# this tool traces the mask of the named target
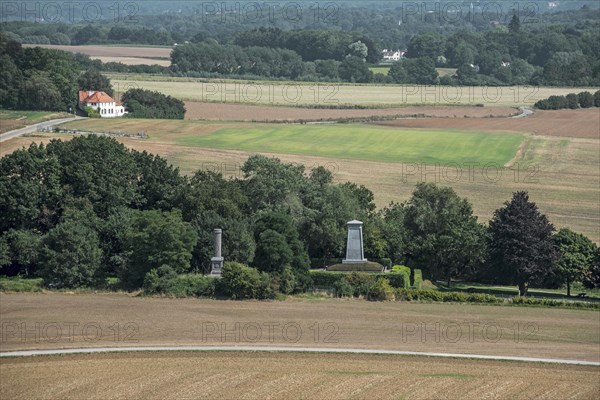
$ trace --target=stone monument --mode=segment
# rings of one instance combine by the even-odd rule
[[[367,259],[364,258],[363,241],[362,227],[363,223],[360,221],[354,220],[347,223],[348,228],[347,245],[346,258],[341,262],[344,264],[353,264],[366,263]]]
[[[224,259],[221,254],[222,230],[217,228],[213,230],[214,246],[214,255],[211,259],[211,270],[210,275],[221,275],[221,271],[223,266],[223,261]]]

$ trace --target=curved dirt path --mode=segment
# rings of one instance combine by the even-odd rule
[[[417,352],[405,351],[346,348],[293,347],[265,346],[129,346],[127,347],[107,347],[37,350],[31,350],[4,352],[0,352],[0,357],[19,357],[66,354],[84,354],[114,352],[135,352],[158,351],[234,351],[289,352],[334,353],[367,354],[403,355],[433,357],[454,358],[489,360],[527,362],[595,366],[600,366],[600,362],[590,361],[547,358],[503,356],[472,354],[426,352]]]

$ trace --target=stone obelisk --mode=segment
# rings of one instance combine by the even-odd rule
[[[360,221],[354,220],[347,223],[348,228],[347,245],[346,258],[341,262],[344,264],[354,264],[365,263],[368,261],[364,257],[363,240],[362,227],[363,223]]]
[[[210,275],[221,275],[221,271],[223,266],[223,258],[221,255],[222,233],[222,230],[217,228],[213,230],[214,248],[214,255],[211,259],[211,270]]]

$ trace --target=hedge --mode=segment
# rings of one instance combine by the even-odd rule
[[[395,285],[391,282],[393,278],[390,279],[390,283],[392,283],[392,286],[397,287],[402,287],[407,288],[411,286],[410,283],[410,278],[411,272],[409,267],[401,265],[394,265],[391,270],[391,273],[395,275],[395,274],[399,274],[403,276],[404,281],[404,285]]]
[[[422,289],[422,285],[423,281],[422,276],[422,271],[419,269],[414,269],[414,281],[412,287],[418,289]]]
[[[313,286],[317,288],[331,288],[335,289],[336,285],[340,285],[339,281],[345,278],[354,288],[358,295],[368,294],[360,286],[366,286],[375,283],[380,278],[386,278],[392,287],[397,288],[409,288],[409,278],[407,278],[405,274],[392,272],[388,273],[374,273],[354,272],[350,273],[323,271],[311,271],[310,276],[313,281]]]
[[[367,263],[355,264],[336,264],[331,266],[327,268],[327,271],[342,271],[351,272],[355,271],[360,272],[383,272],[384,266],[378,263],[370,261],[365,262]]]

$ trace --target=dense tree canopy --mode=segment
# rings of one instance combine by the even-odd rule
[[[591,287],[598,283],[598,253],[585,237],[570,233],[552,236],[553,228],[523,192],[515,193],[513,200],[497,211],[488,228],[478,223],[467,200],[457,196],[452,189],[424,183],[418,185],[411,198],[405,204],[393,203],[379,210],[375,208],[373,193],[364,186],[351,183],[334,184],[332,173],[321,165],[308,171],[302,166],[259,155],[250,156],[242,166],[243,176],[227,179],[217,173],[202,170],[187,178],[160,157],[127,149],[115,140],[105,137],[74,137],[68,142],[52,140],[47,146],[32,144],[29,148],[18,150],[0,159],[0,262],[0,273],[10,275],[41,276],[49,286],[66,287],[104,285],[107,277],[119,276],[125,288],[139,288],[148,276],[148,282],[189,271],[208,272],[213,251],[212,234],[214,227],[223,229],[223,256],[228,260],[254,266],[258,270],[242,270],[255,280],[263,297],[271,297],[276,290],[288,293],[310,286],[307,269],[344,256],[348,220],[363,220],[364,254],[370,259],[387,259],[391,262],[422,269],[428,279],[449,281],[487,275],[486,279],[518,283],[524,295],[527,284],[547,281],[548,277],[566,282],[582,281]],[[556,264],[555,250],[561,250],[562,259]],[[579,258],[586,253],[585,263]]]
[[[554,228],[545,215],[541,214],[536,204],[530,201],[527,192],[516,192],[510,202],[506,202],[504,207],[496,210],[489,226],[491,236],[490,251],[490,258],[497,269],[497,274],[510,277],[519,287],[519,295],[526,295],[528,286],[530,282],[541,279],[547,274],[551,273],[557,257],[557,252],[552,236]]]

